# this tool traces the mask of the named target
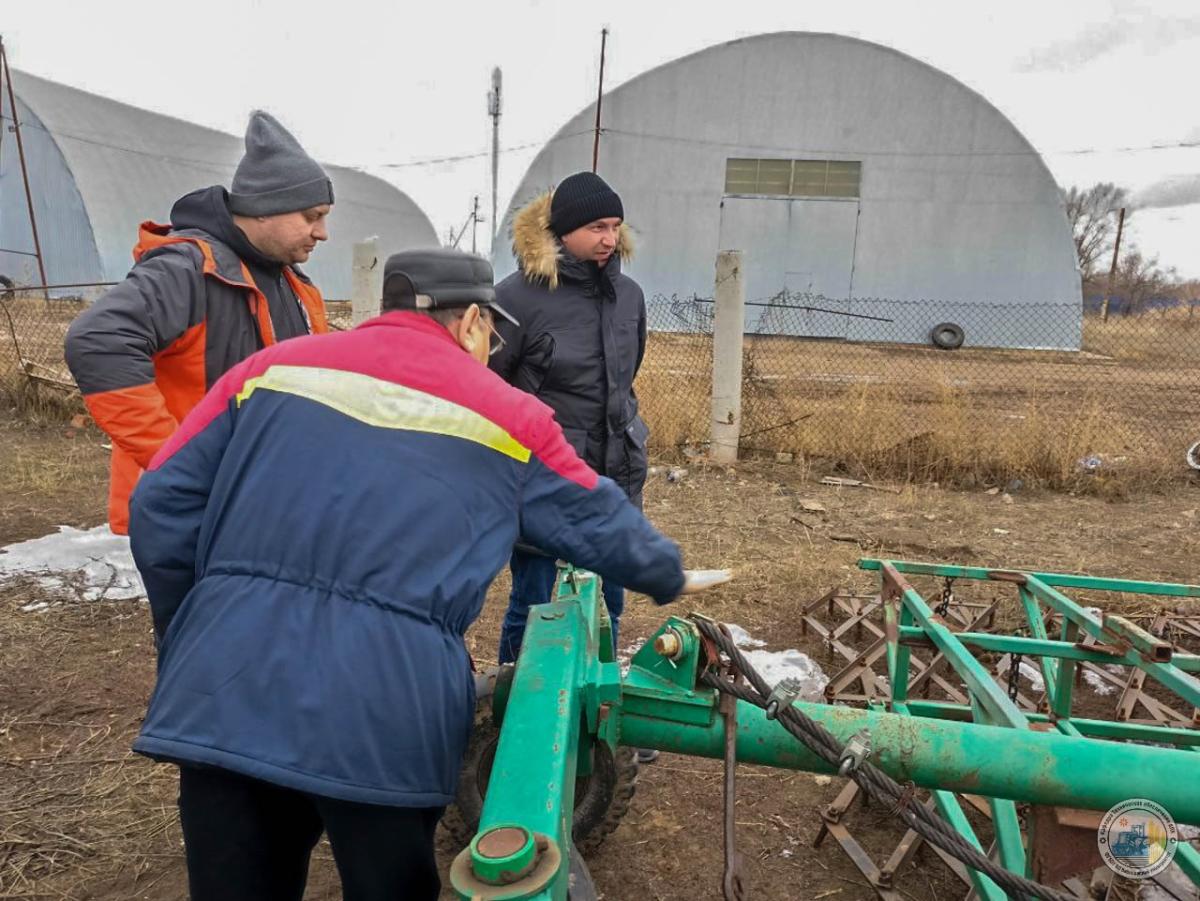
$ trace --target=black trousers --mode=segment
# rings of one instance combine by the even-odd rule
[[[311,853],[323,831],[328,835],[347,901],[436,901],[441,887],[434,852],[434,833],[444,808],[400,808],[345,802],[294,791],[218,769],[181,766],[179,809],[185,843],[190,893],[193,901],[302,901]]]

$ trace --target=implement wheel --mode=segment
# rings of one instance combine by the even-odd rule
[[[603,742],[595,744],[591,774],[576,779],[572,836],[574,845],[583,853],[590,853],[601,845],[606,837],[615,830],[627,813],[636,788],[638,769],[634,749],[622,747],[614,754]],[[465,847],[477,832],[499,737],[499,730],[492,716],[490,692],[478,692],[474,728],[464,758],[455,803],[448,807],[442,822],[459,847]]]

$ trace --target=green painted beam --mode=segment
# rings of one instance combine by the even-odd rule
[[[969,843],[986,856],[987,852],[982,846],[958,800],[951,792],[936,790],[933,795],[939,814]],[[967,872],[978,896],[985,901],[1007,901],[1008,897],[1007,893],[988,877],[973,868],[968,867]],[[1025,873],[1023,868],[1018,873]]]
[[[1046,604],[1099,640],[1110,641],[1112,637],[1102,620],[1079,605],[1053,587],[1030,575],[1026,580],[1026,587],[1041,602]],[[1138,666],[1151,677],[1195,708],[1200,709],[1200,680],[1169,663],[1154,663],[1142,660]]]
[[[1181,841],[1177,844],[1174,862],[1193,884],[1200,886],[1200,852],[1188,842]]]
[[[955,637],[965,645],[976,649],[1000,653],[1016,653],[1033,657],[1068,659],[1076,661],[1135,667],[1144,662],[1138,654],[1131,651],[1119,656],[1044,637],[1044,631],[1042,636],[1032,638],[1017,636],[975,632],[955,632]],[[899,632],[900,643],[915,646],[931,646],[932,642],[920,627],[900,627]],[[1170,662],[1184,672],[1200,672],[1200,655],[1176,654]],[[1051,673],[1056,676],[1056,670],[1052,669]]]
[[[1055,587],[1173,597],[1200,597],[1200,585],[1099,578],[1081,575],[1007,570],[978,567],[969,567],[908,561],[889,561],[902,573],[914,575],[927,575],[969,580],[986,581],[992,580],[995,574],[1026,574],[1035,576],[1045,584]],[[858,568],[867,571],[879,571],[885,561],[873,558],[863,558],[858,561]]]
[[[596,633],[590,633],[578,598],[532,608],[504,714],[503,723],[477,835],[481,836],[490,829],[515,824],[553,838],[563,855],[558,874],[548,891],[513,896],[544,901],[564,901],[567,897],[569,854],[572,839],[567,825],[572,821],[580,726],[583,719],[581,686],[589,661],[596,661]],[[454,883],[454,889],[463,900],[476,896],[471,886]],[[589,643],[594,654],[586,654]],[[595,593],[594,579],[589,592]]]
[[[1200,787],[1194,754],[1180,750],[1069,737],[1053,732],[1013,729],[798,701],[796,706],[844,743],[865,727],[871,735],[872,761],[899,782],[910,780],[923,787],[1048,804],[1103,810],[1131,797],[1148,797],[1161,803],[1181,822],[1200,823]],[[639,715],[621,715],[621,744],[719,760],[724,753],[724,724],[715,711],[707,725],[677,722],[668,711],[655,709],[672,701],[647,702]],[[755,706],[739,702],[737,752],[739,762],[826,773],[834,770]],[[908,702],[914,713],[921,712],[930,702]]]
[[[1018,595],[1026,614],[1027,623],[1032,637],[1036,640],[1045,641],[1049,639],[1040,607],[1035,598],[1022,586],[1018,586]],[[1038,661],[1041,669],[1047,697],[1052,700],[1057,694],[1057,671],[1053,660],[1049,659],[1045,656],[1041,656]]]
[[[889,561],[885,561],[881,573],[884,584],[884,597],[888,594],[887,584],[890,579],[902,593],[902,602],[923,630],[966,684],[972,696],[979,701],[995,723],[1017,729],[1027,729],[1028,724],[1022,711],[1007,696],[987,671],[946,625],[939,621],[919,593],[891,566]]]

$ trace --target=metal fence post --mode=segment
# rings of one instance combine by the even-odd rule
[[[742,267],[742,252],[738,250],[718,251],[716,263],[714,328],[713,333],[713,363],[711,457],[716,463],[736,463],[741,427],[741,406],[745,300]]]
[[[352,323],[356,325],[379,314],[382,292],[383,261],[379,255],[379,238],[374,236],[354,244],[352,259]]]

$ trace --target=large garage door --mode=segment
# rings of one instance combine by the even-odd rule
[[[725,196],[721,205],[720,249],[742,250],[747,302],[746,325],[748,332],[801,335],[819,337],[846,337],[847,319],[836,312],[846,310],[850,295],[858,208],[858,200],[829,200]],[[779,309],[776,305],[810,306],[820,309],[805,311]]]

